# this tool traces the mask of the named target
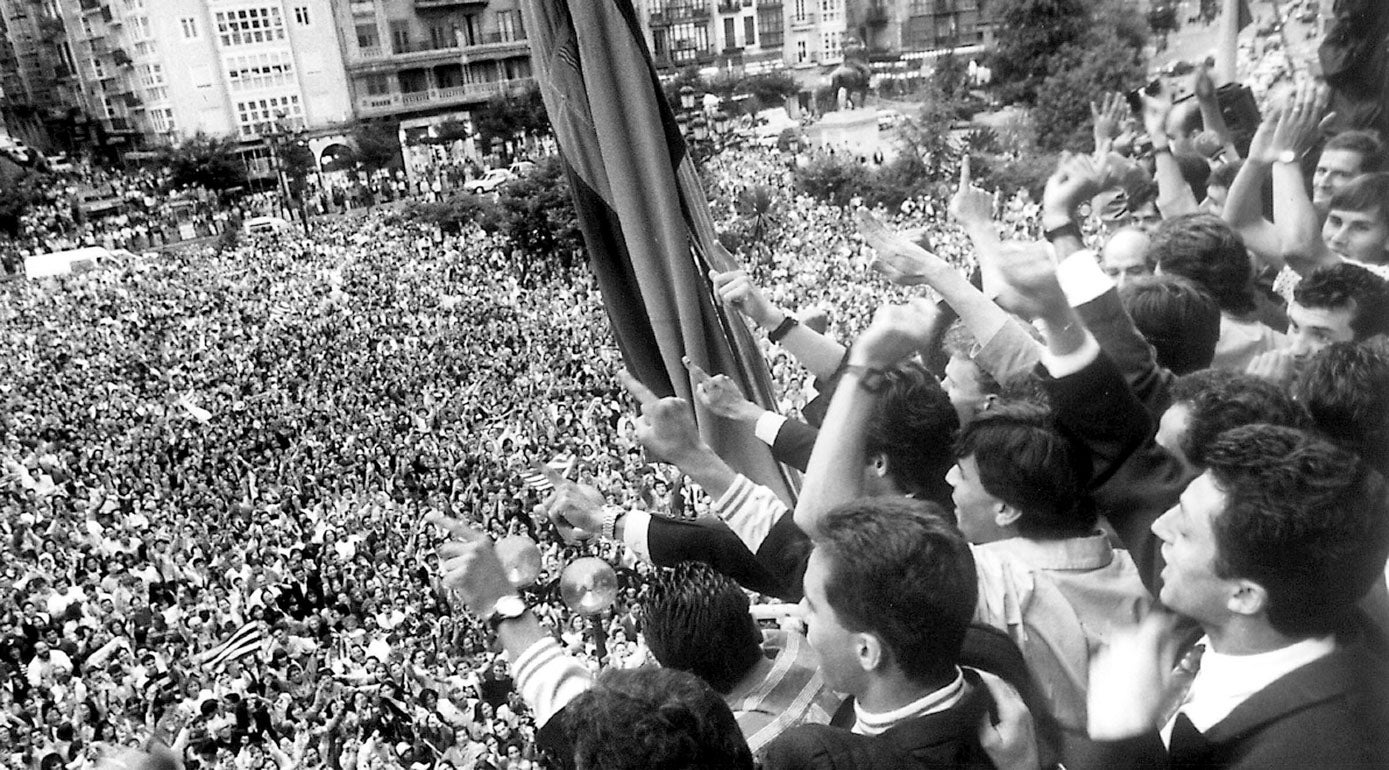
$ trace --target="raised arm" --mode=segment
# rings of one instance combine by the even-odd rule
[[[1266,159],[1272,161],[1274,225],[1282,247],[1281,260],[1302,276],[1321,266],[1338,262],[1338,258],[1328,250],[1322,238],[1321,220],[1307,192],[1301,161],[1314,145],[1324,122],[1322,118],[1329,95],[1327,88],[1305,80],[1300,85],[1289,106],[1281,113]]]
[[[833,376],[844,358],[845,348],[840,343],[801,324],[782,309],[771,303],[743,270],[734,270],[721,273],[710,271],[710,277],[721,300],[737,310],[767,332],[770,338],[788,351],[815,377],[827,380]]]
[[[1171,151],[1170,140],[1166,128],[1173,106],[1171,94],[1164,89],[1156,94],[1143,93],[1143,123],[1152,142],[1159,193],[1157,204],[1163,218],[1170,218],[1199,211],[1199,203],[1182,173],[1180,165]]]
[[[1204,129],[1215,134],[1222,144],[1226,162],[1234,162],[1242,158],[1224,119],[1218,100],[1215,84],[1204,61],[1198,68],[1193,77],[1193,89],[1201,116]]]
[[[1279,234],[1273,223],[1264,218],[1262,213],[1263,189],[1277,155],[1273,151],[1273,139],[1281,113],[1277,110],[1270,110],[1264,117],[1251,142],[1248,158],[1244,162],[1231,185],[1221,217],[1241,236],[1247,249],[1257,257],[1264,266],[1280,269],[1284,264],[1284,251]]]
[[[818,532],[818,524],[832,508],[861,496],[863,469],[866,463],[866,428],[872,410],[880,398],[880,386],[885,372],[916,352],[932,338],[940,312],[931,302],[918,298],[907,305],[882,307],[870,326],[851,348],[850,359],[832,399],[807,468],[806,480],[795,511],[795,524],[813,539]]]

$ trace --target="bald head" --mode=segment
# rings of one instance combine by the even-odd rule
[[[1125,227],[1116,231],[1105,244],[1101,253],[1101,264],[1105,271],[1122,287],[1128,280],[1153,274],[1154,266],[1146,259],[1151,242],[1149,237],[1143,230],[1133,227]]]

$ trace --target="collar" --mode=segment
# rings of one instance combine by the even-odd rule
[[[1101,568],[1110,564],[1114,557],[1114,549],[1107,536],[1102,531],[1088,536],[1055,540],[1041,540],[1016,537],[977,546],[980,550],[995,550],[1010,554],[1034,569],[1043,570],[1066,570],[1087,571]]]
[[[855,722],[851,731],[857,734],[871,736],[879,735],[907,720],[945,711],[958,704],[965,695],[965,683],[963,674],[957,666],[956,676],[949,684],[901,707],[888,712],[876,713],[867,712],[856,700],[854,704]]]
[[[1310,638],[1273,651],[1249,655],[1227,655],[1211,650],[1208,637],[1203,637],[1199,643],[1207,646],[1186,701],[1179,710],[1187,716],[1198,730],[1205,733],[1231,713],[1239,705],[1277,680],[1302,667],[1331,654],[1335,649],[1334,637]]]

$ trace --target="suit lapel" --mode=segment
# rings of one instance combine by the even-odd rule
[[[1204,734],[1209,743],[1218,744],[1237,739],[1287,715],[1342,696],[1358,685],[1352,653],[1339,649],[1333,653],[1301,667],[1278,679],[1240,704],[1225,718]]]

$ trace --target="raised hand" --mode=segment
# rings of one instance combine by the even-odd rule
[[[1253,358],[1246,367],[1246,373],[1259,378],[1271,381],[1281,386],[1289,385],[1296,376],[1304,358],[1298,352],[1291,349],[1276,349],[1263,352]]]
[[[1172,95],[1164,88],[1160,88],[1156,94],[1149,94],[1146,88],[1140,92],[1143,107],[1142,112],[1142,118],[1145,131],[1156,146],[1161,146],[1167,139],[1166,128],[1169,116],[1173,108]]]
[[[1104,164],[1087,155],[1071,155],[1062,157],[1055,171],[1048,180],[1043,194],[1043,210],[1045,214],[1072,216],[1077,206],[1100,190],[1104,174]]]
[[[930,344],[940,311],[934,304],[924,299],[918,298],[905,305],[887,305],[879,308],[870,326],[855,342],[851,349],[851,364],[862,365],[877,369],[890,368]]]
[[[969,157],[965,156],[962,161],[959,187],[951,199],[949,206],[949,212],[952,217],[963,225],[986,224],[992,221],[994,209],[994,196],[973,184]]]
[[[1320,132],[1325,126],[1330,117],[1322,118],[1330,95],[1326,87],[1305,79],[1298,84],[1294,93],[1281,113],[1267,151],[1275,162],[1288,152],[1299,159],[1314,145]]]
[[[1096,147],[1097,150],[1106,149],[1102,146],[1113,141],[1119,134],[1130,113],[1126,98],[1121,93],[1112,92],[1105,94],[1100,104],[1090,103]]]
[[[979,735],[980,744],[993,762],[995,767],[1022,770],[1033,770],[1041,765],[1034,720],[1020,694],[1005,680],[989,672],[978,670],[978,674],[992,696],[996,706],[997,720],[986,714],[980,726]]]
[[[553,492],[536,508],[536,512],[552,522],[564,541],[571,544],[589,539],[602,530],[606,499],[596,488],[566,479],[560,473],[540,462],[535,466],[552,484]]]
[[[625,370],[618,371],[619,381],[640,404],[640,414],[636,421],[636,438],[652,458],[678,465],[701,452],[705,448],[693,418],[692,406],[685,399],[674,397],[661,398]]]
[[[1173,634],[1176,617],[1154,610],[1136,626],[1111,629],[1107,643],[1091,660],[1088,697],[1088,731],[1091,738],[1097,740],[1115,740],[1137,736],[1155,728],[1174,681],[1173,672],[1178,640]]]
[[[865,242],[875,250],[876,256],[871,267],[896,284],[906,286],[928,283],[928,276],[931,270],[940,268],[944,262],[904,236],[893,232],[868,210],[860,208],[856,214],[859,224],[859,231]]]
[[[515,591],[489,537],[457,519],[446,517],[436,511],[425,515],[425,522],[440,527],[451,538],[438,547],[441,576],[445,585],[461,595],[470,612],[480,617],[491,616],[498,599]]]
[[[736,269],[723,272],[711,270],[709,276],[721,300],[765,329],[774,329],[784,320],[785,314],[768,300],[743,269]]]
[[[994,268],[1001,286],[995,302],[1006,310],[1029,320],[1060,317],[1068,313],[1069,305],[1057,279],[1056,268],[1043,244],[1037,243],[1007,242],[1000,249]]]
[[[737,421],[754,421],[766,411],[745,397],[736,383],[730,378],[723,374],[712,376],[687,357],[682,359],[692,378],[696,400],[706,408],[718,416]]]
[[[1202,62],[1193,73],[1193,93],[1199,100],[1204,101],[1216,99],[1216,87],[1206,63]]]

